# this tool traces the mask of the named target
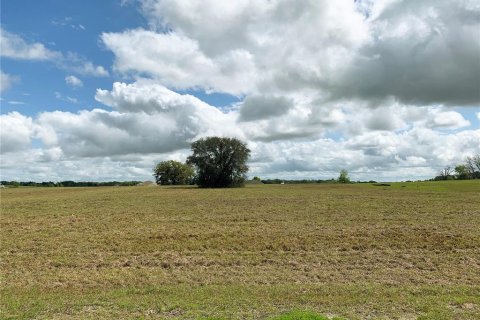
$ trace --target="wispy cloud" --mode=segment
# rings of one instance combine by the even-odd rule
[[[13,101],[8,101],[9,104],[14,105],[24,105],[25,103],[21,101],[17,101],[11,100]]]
[[[19,82],[20,78],[21,77],[11,75],[3,72],[3,71],[0,70],[0,92],[2,92],[9,89],[13,84]]]
[[[77,98],[72,97],[68,96],[64,96],[59,92],[54,92],[55,98],[59,100],[76,104],[79,102]]]
[[[2,46],[1,55],[3,57],[15,59],[20,60],[51,60],[60,58],[62,56],[60,52],[50,50],[41,43],[37,42],[32,42],[30,43],[26,41],[19,36],[0,28],[1,42]]]
[[[64,17],[66,18],[58,19],[53,19],[51,20],[51,24],[55,26],[65,27],[66,26],[76,30],[86,30],[85,26],[81,24],[77,24],[73,22],[73,18],[71,17]]]
[[[78,87],[82,87],[83,86],[83,82],[78,78],[72,75],[68,75],[70,76],[65,77],[65,80],[66,84],[74,88]]]
[[[86,76],[103,77],[109,76],[109,72],[102,66],[95,65],[90,61],[87,60],[75,53],[69,52],[63,57],[63,59],[57,62],[58,66],[63,69],[69,71]]]
[[[1,40],[2,45],[1,56],[5,58],[20,60],[45,61],[49,61],[55,64],[58,68],[84,75],[99,77],[104,77],[109,75],[109,72],[102,66],[98,66],[75,53],[71,52],[64,53],[46,48],[44,44],[37,42],[28,42],[19,36],[0,28]]]

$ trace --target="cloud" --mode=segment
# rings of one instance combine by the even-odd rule
[[[73,22],[73,18],[71,17],[66,17],[62,19],[55,19],[51,20],[51,24],[55,26],[68,26],[76,30],[85,30],[86,28],[81,24],[74,24]]]
[[[115,54],[115,69],[121,72],[147,74],[168,86],[179,88],[200,88],[209,91],[223,92],[236,95],[260,93],[267,90],[274,94],[314,87],[323,77],[327,78],[338,71],[333,67],[347,63],[353,51],[368,38],[367,28],[363,22],[363,17],[355,12],[353,2],[300,2],[294,5],[287,1],[261,2],[231,1],[224,5],[214,1],[200,4],[186,1],[143,1],[143,8],[151,24],[162,30],[168,29],[168,34],[140,29],[131,30],[120,33],[104,33],[101,37],[106,47]],[[328,21],[336,21],[335,25]]]
[[[480,152],[480,130],[448,131],[463,123],[452,111],[443,111],[439,108],[398,105],[372,109],[355,108],[354,104],[340,108],[333,106],[317,107],[313,118],[299,98],[290,100],[288,112],[276,116],[249,121],[241,121],[242,106],[223,112],[191,95],[177,93],[151,80],[139,80],[130,84],[116,82],[110,90],[97,90],[96,100],[114,109],[110,111],[98,109],[75,112],[44,112],[33,118],[14,113],[3,116],[2,131],[2,151],[5,159],[2,165],[5,172],[15,172],[12,165],[29,149],[33,157],[28,160],[38,164],[35,176],[39,179],[49,175],[63,179],[113,180],[127,176],[147,178],[155,160],[172,158],[183,161],[187,156],[190,142],[202,137],[213,135],[237,137],[248,142],[252,151],[251,174],[266,177],[301,178],[335,178],[342,167],[348,169],[353,179],[391,180],[429,178],[442,166],[460,163],[465,156]],[[32,139],[41,142],[41,148],[30,149]],[[331,131],[340,135],[336,140],[327,136]],[[128,175],[120,175],[123,166],[128,167]],[[437,119],[453,118],[445,123]],[[350,130],[351,126],[359,126],[358,130]],[[436,131],[437,126],[447,131]],[[386,126],[381,125],[382,119],[387,122]],[[305,107],[305,113],[297,111]],[[88,168],[96,165],[94,171]]]
[[[241,94],[249,90],[254,69],[250,54],[243,50],[235,50],[217,57],[208,57],[199,50],[197,42],[181,35],[176,33],[161,34],[141,29],[137,29],[118,33],[102,33],[101,38],[106,47],[115,53],[115,70],[126,73],[131,72],[137,74],[148,74],[159,80],[162,84],[179,89],[194,88],[198,87],[208,91],[221,91],[236,94]]]
[[[248,96],[243,102],[240,109],[240,120],[243,121],[257,120],[280,116],[286,114],[293,106],[293,101],[284,97],[268,96]]]
[[[354,179],[389,181],[393,180],[424,179],[434,177],[438,170],[446,165],[461,163],[466,155],[472,155],[480,152],[480,130],[469,130],[447,135],[425,128],[413,128],[407,131],[397,133],[382,131],[368,132],[358,136],[338,141],[323,138],[315,140],[299,141],[280,141],[272,143],[259,142],[250,144],[253,154],[250,174],[265,177],[303,178],[336,178],[341,169],[346,168]]]
[[[97,66],[81,57],[76,54],[69,52],[64,57],[64,59],[58,62],[58,66],[63,69],[69,71],[79,74],[87,76],[101,77],[105,77],[109,76],[109,72],[102,66]]]
[[[436,109],[431,113],[433,113],[428,123],[430,127],[457,129],[465,127],[470,126],[470,122],[464,118],[460,113],[453,111],[449,111],[441,112]]]
[[[74,97],[67,96],[66,98],[69,102],[74,103],[78,103],[78,99],[76,98],[72,98]]]
[[[131,83],[115,82],[111,89],[98,89],[94,98],[106,108],[73,112],[44,112],[32,118],[19,114],[5,116],[4,121],[23,129],[7,137],[6,154],[2,156],[2,171],[14,177],[29,173],[36,179],[72,179],[107,180],[149,178],[155,161],[170,159],[185,160],[190,142],[201,137],[213,135],[237,137],[247,142],[252,151],[250,174],[265,177],[298,178],[336,178],[340,169],[346,168],[354,180],[398,180],[432,178],[442,166],[459,164],[468,156],[480,153],[480,128],[469,117],[462,115],[464,107],[478,107],[480,101],[479,26],[480,6],[474,1],[369,1],[232,1],[142,0],[141,9],[148,21],[149,29],[140,28],[100,34],[104,47],[114,54],[113,69],[119,77],[137,80]],[[76,75],[109,76],[106,69],[72,53],[62,53],[57,66]],[[237,97],[237,102],[221,110],[188,93],[190,89],[202,93],[222,92]],[[71,101],[77,99],[59,94],[58,98]],[[119,5],[135,4],[126,0]],[[33,44],[19,38],[28,46]]]
[[[99,77],[105,77],[109,76],[109,72],[102,66],[97,66],[93,64],[93,63],[82,58],[76,57],[70,53],[64,61],[59,62],[59,67],[65,70],[77,73],[81,75]]]
[[[12,152],[24,150],[30,147],[31,138],[33,134],[33,123],[32,118],[23,115],[17,112],[12,112],[10,113],[0,115],[0,149],[2,154]]]
[[[72,75],[68,75],[70,76],[65,77],[65,82],[70,86],[75,88],[76,87],[81,87],[83,86],[83,82],[78,78]]]
[[[10,176],[25,174],[34,168],[39,171],[31,174],[29,179],[40,180],[86,179],[94,180],[147,179],[155,161],[174,158],[183,162],[188,154],[189,140],[196,134],[182,129],[196,130],[203,133],[207,130],[206,126],[182,126],[180,122],[199,121],[185,114],[188,119],[173,121],[166,116],[172,112],[180,114],[183,108],[177,111],[169,108],[147,113],[140,109],[135,112],[106,111],[98,109],[76,113],[64,112],[45,112],[33,119],[16,114],[15,119],[23,125],[9,120],[15,130],[24,128],[21,134],[2,129],[2,135],[10,132],[8,140],[2,136],[2,152],[9,152],[2,155],[2,171]],[[247,140],[252,151],[251,170],[249,174],[264,177],[301,178],[336,178],[340,169],[346,168],[353,179],[378,180],[398,180],[431,178],[443,166],[462,162],[465,156],[478,153],[480,146],[480,130],[467,130],[449,134],[440,133],[432,129],[417,127],[402,132],[374,131],[338,140],[328,138],[280,140],[269,142]],[[222,128],[231,126],[233,122],[224,120],[224,124],[218,123],[214,129],[218,135],[222,135]],[[42,149],[28,149],[33,137],[42,142]]]
[[[480,65],[478,61],[480,42],[478,35],[480,10],[474,1],[453,2],[449,1],[363,1],[357,4],[353,1],[300,1],[293,4],[288,1],[253,2],[249,1],[232,1],[220,4],[216,1],[201,2],[164,0],[143,0],[142,11],[156,31],[138,29],[115,33],[103,33],[101,38],[107,48],[115,54],[115,69],[123,73],[146,74],[168,86],[181,89],[195,88],[238,95],[281,94],[316,94],[321,101],[348,101],[358,99],[372,106],[381,106],[384,100],[393,99],[404,104],[421,105],[471,106],[480,103]]]
[[[417,124],[434,116],[425,111],[427,107],[471,106],[479,103],[480,65],[477,60],[480,42],[475,32],[479,22],[471,17],[477,14],[477,8],[470,2],[461,3],[424,1],[417,7],[410,1],[315,1],[300,1],[293,5],[288,1],[255,2],[241,1],[196,3],[191,1],[143,0],[142,6],[143,13],[149,20],[152,30],[137,29],[114,33],[102,33],[101,38],[106,47],[115,54],[114,70],[137,77],[147,76],[167,87],[179,89],[194,89],[232,94],[244,99],[238,105],[237,125],[253,140],[269,141],[320,137],[333,128],[340,127],[346,134],[353,135],[369,131],[406,130],[409,123]],[[456,116],[448,123],[431,120],[429,126],[457,129],[469,125]]]
[[[3,71],[0,70],[0,92],[3,92],[9,89],[13,84],[18,82],[21,79],[17,76],[14,76],[3,72]]]
[[[60,19],[55,19],[51,20],[51,24],[57,26],[65,26],[70,25],[73,19],[72,17],[67,16],[67,17]]]
[[[50,60],[58,58],[62,55],[58,52],[47,49],[43,44],[37,42],[33,43],[28,43],[23,39],[17,35],[10,33],[2,28],[0,29],[1,41],[2,45],[1,56],[3,57],[21,60]]]
[[[60,93],[58,92],[54,92],[55,98],[59,100],[76,104],[77,102],[78,104],[78,99],[73,97],[68,96],[64,96]]]
[[[7,102],[10,104],[13,105],[24,105],[25,103],[21,101],[18,101],[12,100]]]
[[[134,114],[127,114],[115,112],[110,112],[97,109],[90,111],[83,111],[77,114],[65,112],[45,113],[39,117],[38,122],[53,133],[55,138],[49,137],[52,141],[57,141],[65,155],[75,157],[91,157],[120,155],[125,154],[167,152],[186,147],[186,141],[181,139],[180,132],[175,132],[171,125],[159,126],[157,122],[165,119],[158,117],[151,117],[144,113]]]
[[[163,154],[156,154],[136,156],[120,156],[71,159],[67,157],[57,148],[50,148],[48,149],[36,149],[14,153],[9,153],[7,157],[2,157],[2,177],[8,178],[8,180],[27,181],[61,181],[74,179],[77,181],[97,181],[130,180],[153,180],[152,169],[155,163],[164,160],[176,159],[180,161],[184,161],[187,155],[181,153]]]
[[[379,130],[390,131],[399,129],[405,126],[405,123],[398,117],[394,116],[391,112],[392,112],[391,108],[387,108],[383,107],[384,108],[377,108],[374,113],[369,113],[368,118],[364,120],[366,127],[370,130]]]
[[[189,95],[180,95],[160,85],[146,81],[141,81],[131,84],[115,83],[112,90],[98,90],[96,96],[97,100],[113,108],[115,111],[96,109],[89,111],[85,110],[75,113],[58,111],[41,113],[34,121],[35,128],[35,136],[48,148],[59,147],[65,157],[81,158],[119,155],[161,153],[177,151],[188,147],[190,142],[204,136],[214,135],[244,137],[242,131],[235,127],[236,117],[231,114],[226,114],[194,97]],[[56,92],[57,98],[63,99],[62,95]]]
[[[80,56],[71,52],[64,53],[48,49],[42,44],[38,42],[30,43],[19,36],[9,32],[1,28],[0,30],[2,47],[1,54],[2,57],[18,60],[45,61],[49,61],[55,64],[59,68],[80,74],[98,77],[104,77],[110,75],[104,67],[95,65],[91,62]]]
[[[393,97],[399,101],[409,104],[426,105],[440,104],[454,106],[470,106],[480,103],[480,64],[478,60],[480,49],[480,40],[478,36],[480,9],[473,1],[455,2],[445,0],[441,1],[380,1],[372,4],[372,15],[366,21],[370,28],[371,41],[365,43],[358,51],[350,66],[341,71],[338,77],[325,85],[332,99],[358,98],[377,104],[386,98]]]

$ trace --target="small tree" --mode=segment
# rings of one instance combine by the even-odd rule
[[[230,187],[243,186],[248,168],[246,164],[251,151],[247,148],[246,144],[235,138],[213,137],[207,137],[191,143],[191,147],[193,154],[187,158],[187,163],[195,166],[197,170],[197,182],[200,187]]]
[[[464,165],[458,165],[455,167],[455,171],[456,173],[457,179],[462,180],[469,179],[469,173],[466,166]]]
[[[338,179],[338,182],[341,183],[350,183],[350,178],[348,176],[348,171],[344,169],[343,168],[340,172]]]
[[[465,165],[469,174],[472,179],[475,179],[480,178],[480,155],[474,155],[476,156],[468,157],[466,159]]]
[[[448,166],[444,168],[439,172],[439,178],[440,176],[441,180],[448,180],[451,176],[452,170],[450,166]]]
[[[194,174],[194,170],[190,165],[179,162],[172,160],[164,161],[157,164],[154,169],[154,176],[157,184],[166,185],[182,185],[191,183],[193,179]]]

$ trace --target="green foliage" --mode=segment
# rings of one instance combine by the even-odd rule
[[[471,157],[467,157],[465,162],[465,166],[469,174],[469,177],[473,179],[480,179],[480,153],[476,155]]]
[[[243,186],[245,181],[245,175],[249,169],[245,162],[249,159],[250,152],[245,143],[235,138],[213,137],[209,137],[198,140],[192,143],[191,148],[193,154],[187,158],[187,163],[195,166],[197,170],[197,184],[201,187],[205,187],[209,188],[216,187],[234,187]]]
[[[443,180],[452,180],[456,179],[460,180],[475,179],[480,179],[480,154],[478,154],[473,156],[465,158],[465,162],[454,167],[455,175],[451,175],[452,172],[449,166],[440,171],[439,175],[432,179],[436,181]]]
[[[458,165],[455,167],[455,171],[457,176],[457,179],[464,180],[469,178],[469,173],[467,168],[466,165],[462,164],[463,165]]]
[[[190,165],[179,162],[172,160],[164,161],[157,164],[154,169],[154,176],[157,184],[166,185],[183,185],[191,183],[194,175],[194,170]]]
[[[350,178],[348,176],[348,171],[344,169],[343,168],[340,172],[338,179],[338,182],[341,183],[350,183]]]

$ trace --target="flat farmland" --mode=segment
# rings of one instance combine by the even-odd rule
[[[202,189],[191,187],[14,188],[1,190],[1,319],[266,319],[293,310],[303,310],[346,319],[480,319],[480,181],[464,181],[397,183],[385,187],[366,184],[249,185],[238,189]]]

